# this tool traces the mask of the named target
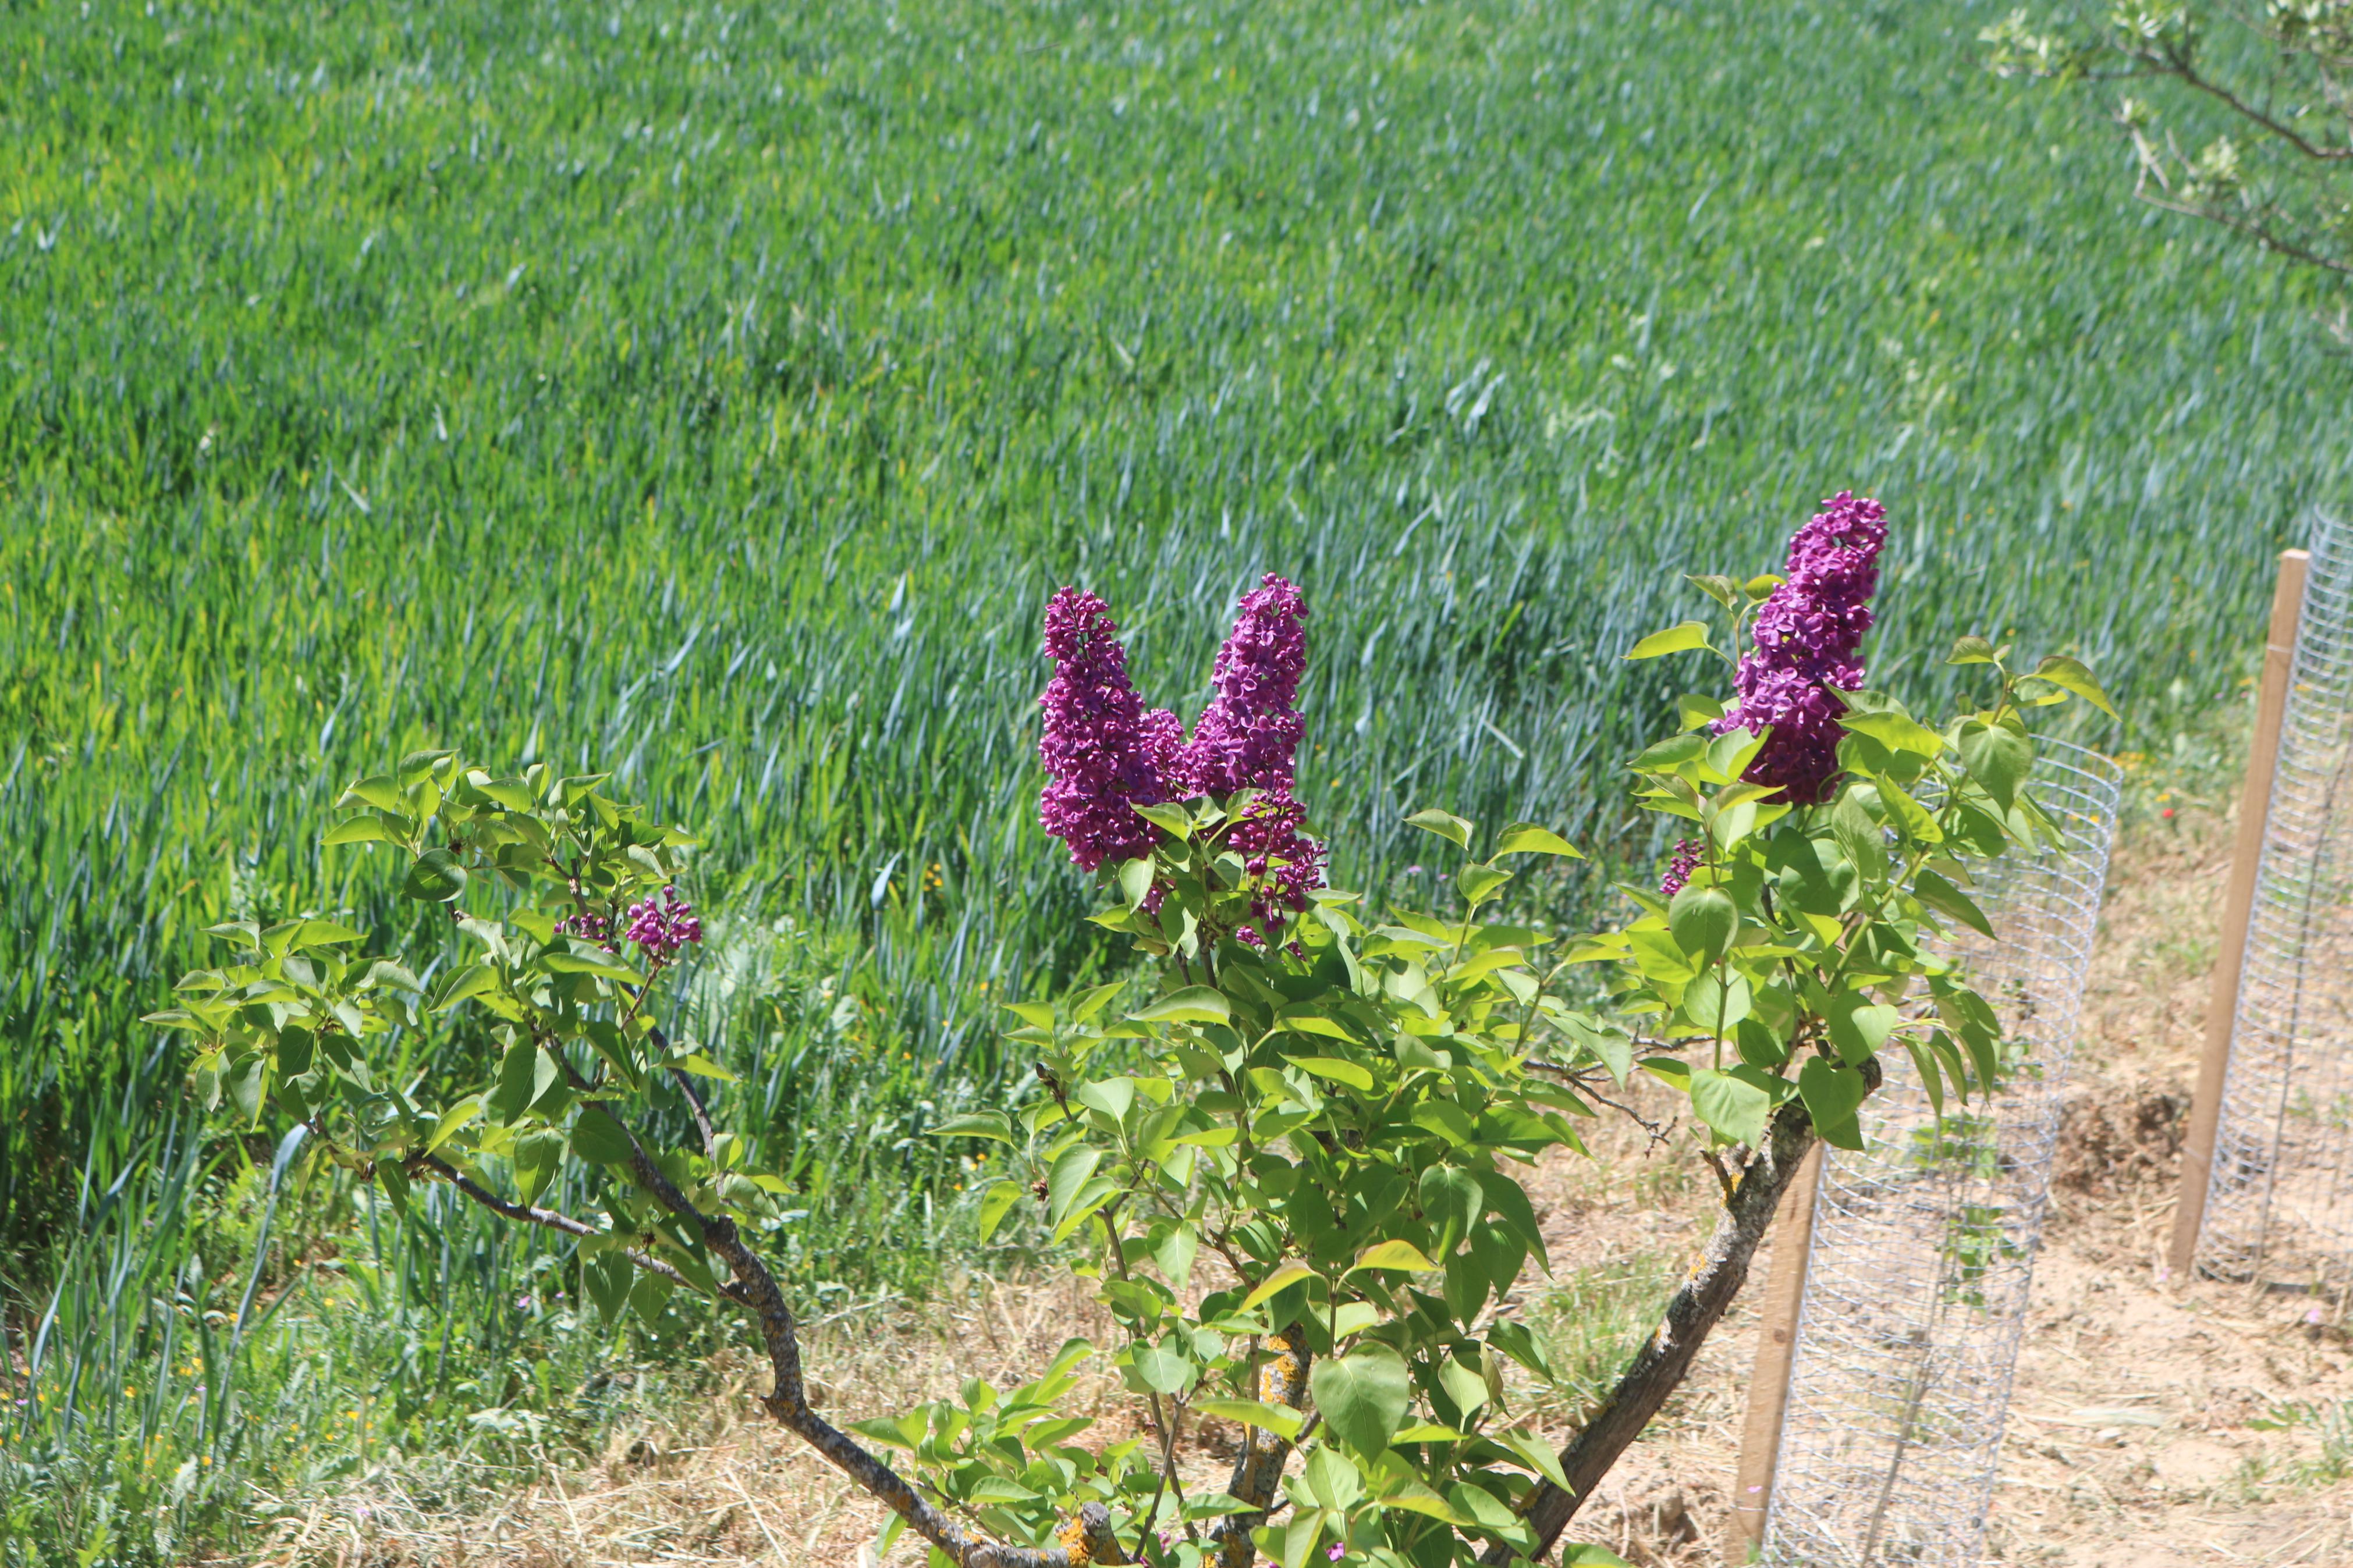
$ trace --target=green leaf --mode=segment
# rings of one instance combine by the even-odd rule
[[[443,1111],[425,1146],[426,1152],[437,1152],[453,1135],[481,1114],[484,1107],[483,1096],[469,1095],[453,1103]]]
[[[645,978],[633,969],[609,955],[581,953],[562,949],[554,949],[541,954],[536,961],[539,967],[550,973],[584,974],[631,984],[642,984]]]
[[[1913,796],[1890,778],[1880,776],[1874,779],[1874,786],[1883,805],[1902,832],[1915,843],[1942,844],[1945,835],[1939,824]]]
[[[1370,1072],[1355,1062],[1329,1057],[1284,1057],[1286,1061],[1306,1072],[1363,1092],[1371,1092],[1375,1081]]]
[[[1071,1209],[1103,1156],[1103,1149],[1082,1144],[1065,1150],[1057,1159],[1048,1176],[1049,1218],[1058,1226]]]
[[[1902,1017],[1895,1007],[1870,1002],[1865,994],[1849,992],[1833,997],[1826,1016],[1829,1035],[1848,1066],[1858,1066],[1879,1051]]]
[[[1989,938],[1995,934],[1989,920],[1975,902],[1949,880],[1933,870],[1923,869],[1915,876],[1913,892],[1924,904],[1967,925]]]
[[[1196,985],[1183,988],[1155,1001],[1133,1015],[1134,1019],[1147,1022],[1228,1022],[1231,1016],[1230,1005],[1223,995],[1209,987]]]
[[[1720,700],[1702,694],[1684,693],[1675,698],[1679,731],[1690,731],[1713,723],[1722,718],[1725,710],[1724,703]]]
[[[1102,1112],[1116,1122],[1124,1119],[1134,1101],[1136,1088],[1134,1080],[1124,1076],[1082,1084],[1071,1096],[1081,1104]]]
[[[937,1137],[965,1136],[988,1139],[1009,1144],[1016,1142],[1009,1117],[1005,1112],[990,1110],[956,1116],[931,1130],[931,1135]]]
[[[1709,631],[1705,622],[1687,620],[1667,629],[1652,633],[1640,639],[1623,658],[1628,660],[1647,659],[1679,652],[1710,647]]]
[[[1194,827],[1194,818],[1183,805],[1173,804],[1147,805],[1134,805],[1131,807],[1140,816],[1180,840],[1189,838]]]
[[[358,781],[346,789],[334,804],[339,809],[365,804],[395,815],[401,812],[406,805],[398,785],[389,775],[374,775]]]
[[[572,1128],[571,1145],[577,1157],[593,1163],[609,1165],[628,1163],[633,1158],[634,1149],[628,1133],[611,1115],[596,1105],[584,1106]]]
[[[1753,985],[1736,970],[1731,972],[1728,984],[1719,979],[1717,972],[1712,969],[1698,975],[1684,989],[1679,1012],[1693,1024],[1715,1037],[1730,1036],[1749,1014],[1753,1004]]]
[[[1535,1472],[1565,1492],[1574,1492],[1553,1449],[1539,1438],[1522,1432],[1503,1432],[1493,1435],[1493,1439],[1520,1457]]]
[[[1996,661],[1996,650],[1989,641],[1981,637],[1970,635],[1957,639],[1946,662],[1949,665],[1989,664]]]
[[[1443,1497],[1409,1475],[1393,1473],[1381,1481],[1381,1494],[1376,1500],[1381,1508],[1409,1511],[1433,1518],[1458,1528],[1472,1528],[1476,1521],[1460,1511]]]
[[[368,811],[334,825],[322,837],[322,847],[332,847],[353,843],[378,841],[396,841],[397,837],[383,816]]]
[[[1865,735],[1894,751],[1931,758],[1943,754],[1946,743],[1942,735],[1897,710],[1862,710],[1851,709],[1840,716],[1840,721],[1848,731]]]
[[[1403,1420],[1410,1401],[1410,1384],[1406,1363],[1395,1350],[1383,1343],[1360,1344],[1342,1358],[1317,1360],[1310,1373],[1310,1389],[1327,1426],[1348,1446],[1367,1456],[1383,1453]]]
[[[1856,1113],[1869,1090],[1860,1072],[1817,1057],[1807,1058],[1799,1074],[1799,1091],[1821,1139],[1836,1147],[1857,1151],[1863,1148]]]
[[[1960,751],[1968,772],[2004,811],[2010,809],[2032,763],[2031,744],[2024,735],[2003,725],[1969,724],[1964,727],[1960,738]]]
[[[2042,660],[2033,673],[2034,678],[2041,679],[2084,699],[2113,719],[2120,717],[2108,697],[2082,661],[2064,656],[2052,656]]]
[[[533,1204],[550,1184],[562,1160],[565,1141],[561,1132],[541,1129],[515,1138],[509,1151],[520,1198],[527,1205]]]
[[[1147,857],[1122,862],[1117,868],[1116,878],[1128,908],[1132,910],[1139,908],[1148,895],[1154,877],[1154,862]]]
[[[1678,1091],[1688,1092],[1691,1069],[1688,1064],[1680,1058],[1665,1056],[1653,1056],[1641,1058],[1634,1064]]]
[[[1508,870],[1490,866],[1471,866],[1463,868],[1456,879],[1458,889],[1470,906],[1474,908],[1490,900],[1501,886],[1512,879],[1513,873]]]
[[[405,1216],[408,1211],[410,1186],[406,1172],[397,1163],[385,1162],[377,1165],[375,1173],[395,1210]]]
[[[501,1123],[512,1123],[531,1103],[537,1094],[533,1087],[540,1051],[534,1042],[524,1038],[509,1047],[502,1057],[498,1080],[486,1098],[487,1106]]]
[[[1190,1273],[1198,1247],[1198,1236],[1193,1225],[1179,1220],[1154,1250],[1153,1257],[1164,1275],[1181,1295],[1187,1288]]]
[[[1829,819],[1833,839],[1848,858],[1867,879],[1884,874],[1887,866],[1887,854],[1883,829],[1864,807],[1854,787],[1843,789],[1830,809]]]
[[[1943,1087],[1936,1053],[1927,1047],[1906,1039],[1905,1047],[1914,1062],[1930,1102],[1933,1117],[1942,1118],[1944,1102]]]
[[[1051,1233],[1050,1240],[1059,1244],[1073,1233],[1108,1202],[1127,1190],[1121,1183],[1105,1176],[1095,1176],[1079,1190]]]
[[[1459,1166],[1440,1164],[1424,1168],[1418,1182],[1417,1192],[1423,1215],[1434,1236],[1434,1251],[1441,1258],[1451,1253],[1467,1237],[1482,1214],[1483,1195],[1477,1175]]]
[[[1289,1031],[1351,1044],[1356,1043],[1356,1037],[1337,1020],[1316,1013],[1287,1008],[1275,1021],[1280,1026]]]
[[[1451,842],[1468,853],[1472,826],[1469,821],[1440,809],[1429,808],[1414,813],[1404,819],[1408,824],[1421,828]]]
[[[447,849],[436,848],[427,852],[413,862],[404,881],[402,891],[406,897],[422,901],[448,902],[463,893],[468,879],[468,872]]]
[[[1732,899],[1721,889],[1688,886],[1677,892],[1668,909],[1669,931],[1682,952],[1704,963],[1714,963],[1727,952],[1738,931],[1739,915]]]
[[[1549,1271],[1548,1257],[1541,1226],[1524,1186],[1507,1173],[1491,1171],[1479,1175],[1485,1210],[1502,1221],[1536,1257],[1540,1265]]]
[[[230,1063],[221,1080],[230,1103],[248,1126],[258,1124],[269,1078],[269,1060],[257,1053]]]
[[[1409,1242],[1400,1239],[1392,1239],[1377,1244],[1365,1250],[1346,1273],[1350,1275],[1365,1269],[1392,1269],[1409,1272],[1433,1272],[1440,1268]]]
[[[985,1245],[1024,1191],[1019,1184],[1010,1180],[998,1180],[988,1188],[982,1198],[978,1214],[979,1238]]]
[[[1489,1345],[1503,1352],[1539,1376],[1549,1381],[1557,1381],[1558,1376],[1545,1352],[1541,1343],[1525,1324],[1505,1321],[1491,1324],[1485,1332]]]
[[[923,1413],[918,1411],[893,1417],[877,1417],[844,1423],[848,1428],[871,1441],[890,1447],[914,1450],[921,1445],[928,1429],[928,1424]]]
[[[1537,853],[1577,859],[1585,858],[1569,842],[1553,831],[1533,824],[1520,823],[1506,827],[1499,837],[1493,854],[1497,858],[1507,854]]]
[[[1599,1545],[1563,1543],[1556,1550],[1556,1561],[1560,1568],[1633,1568],[1626,1560],[1607,1549]]]
[[[1700,1068],[1692,1073],[1691,1099],[1694,1113],[1715,1131],[1730,1142],[1760,1146],[1774,1105],[1768,1093],[1728,1073]]]
[[[1345,1455],[1328,1446],[1319,1444],[1307,1457],[1301,1478],[1309,1494],[1326,1508],[1345,1511],[1363,1496],[1363,1475]]]
[[[1243,1300],[1238,1310],[1247,1311],[1304,1279],[1317,1278],[1314,1270],[1303,1261],[1293,1259],[1281,1264]]]
[[[1509,1541],[1527,1542],[1531,1537],[1527,1526],[1504,1503],[1484,1489],[1466,1482],[1458,1482],[1449,1488],[1449,1494],[1458,1510],[1471,1516],[1478,1528],[1489,1531]]]
[[[609,1326],[626,1307],[636,1269],[630,1259],[621,1252],[607,1252],[583,1259],[582,1269],[584,1284],[602,1320]]]
[[[1143,1345],[1134,1351],[1130,1364],[1137,1380],[1152,1392],[1170,1395],[1176,1394],[1190,1387],[1198,1373],[1198,1367],[1189,1358],[1164,1347]]]
[[[1053,1008],[1050,1004],[1033,1002],[1000,1004],[1004,1009],[1014,1013],[1029,1026],[1051,1031],[1055,1022]]]
[[[739,1082],[737,1076],[700,1052],[689,1052],[670,1065],[687,1073],[724,1082]]]
[[[1190,1407],[1196,1412],[1268,1431],[1287,1441],[1297,1438],[1303,1423],[1302,1412],[1289,1407],[1254,1400],[1209,1399],[1194,1402]]]

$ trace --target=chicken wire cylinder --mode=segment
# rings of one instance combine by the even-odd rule
[[[1863,1110],[1862,1151],[1825,1150],[1764,1535],[1763,1560],[1789,1568],[1957,1568],[1978,1563],[2042,1218],[2083,984],[2094,939],[2122,774],[2109,759],[2065,742],[2041,742],[2032,791],[2061,829],[2060,842],[2030,855],[2019,850],[1984,867],[1975,891],[1997,938],[1966,934],[1949,945],[2001,1019],[2013,1065],[1991,1104],[1946,1105],[1940,1123],[1906,1052],[1883,1054],[1886,1079]]]
[[[2202,1270],[2219,1277],[2340,1291],[2353,1282],[2353,805],[2346,797],[2353,789],[2353,528],[2324,520],[2315,526],[2251,910],[2196,1260]]]

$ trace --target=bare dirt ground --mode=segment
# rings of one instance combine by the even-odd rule
[[[2009,1568],[2353,1563],[2353,1352],[2337,1306],[2165,1275],[2181,1126],[2200,1044],[2229,837],[2220,816],[2189,808],[2128,827],[2120,844],[2090,991],[1992,1519],[1988,1562]],[[444,1514],[416,1500],[391,1473],[289,1517],[271,1561],[343,1568],[513,1563],[558,1568],[645,1563],[870,1565],[881,1513],[814,1456],[760,1419],[752,1397],[765,1375],[748,1362],[712,1368],[720,1393],[661,1423],[618,1433],[595,1464],[552,1464],[542,1480],[487,1512]],[[1621,1124],[1605,1134],[1600,1161],[1560,1160],[1539,1174],[1556,1282],[1532,1293],[1526,1308],[1571,1359],[1606,1366],[1641,1332],[1711,1223],[1711,1189],[1688,1154],[1647,1152],[1641,1133]],[[841,1419],[901,1409],[976,1372],[1004,1388],[1035,1373],[1067,1337],[1103,1327],[1079,1289],[1066,1280],[974,1282],[950,1300],[819,1326],[807,1347],[822,1405]],[[1572,1525],[1571,1537],[1606,1544],[1645,1568],[1719,1563],[1767,1258],[1688,1384]],[[1192,1434],[1187,1469],[1220,1476],[1221,1432]],[[1529,1395],[1539,1419],[1565,1422],[1573,1395]],[[1093,1390],[1107,1434],[1116,1433],[1121,1399],[1107,1384]],[[922,1561],[902,1545],[892,1563]]]

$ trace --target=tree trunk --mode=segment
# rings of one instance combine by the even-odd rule
[[[1525,1515],[1537,1535],[1530,1558],[1540,1561],[1551,1549],[1577,1509],[1686,1376],[1698,1351],[1744,1285],[1751,1263],[1780,1199],[1819,1137],[1801,1100],[1792,1098],[1774,1114],[1764,1147],[1754,1152],[1741,1170],[1699,1266],[1671,1300],[1662,1326],[1634,1356],[1598,1410],[1558,1456],[1569,1491],[1544,1481],[1530,1500]],[[1505,1568],[1522,1554],[1500,1544],[1488,1551],[1482,1563]],[[1873,1089],[1879,1082],[1875,1062],[1862,1069]]]

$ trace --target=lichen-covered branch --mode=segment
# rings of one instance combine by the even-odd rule
[[[1525,1512],[1537,1537],[1532,1557],[1539,1560],[1549,1552],[1576,1511],[1684,1378],[1706,1337],[1738,1294],[1779,1200],[1819,1137],[1801,1100],[1793,1098],[1774,1113],[1764,1145],[1748,1155],[1700,1263],[1671,1300],[1660,1327],[1633,1357],[1596,1412],[1558,1455],[1568,1491],[1545,1481],[1534,1493]],[[1501,1568],[1521,1555],[1514,1548],[1498,1545],[1482,1562]],[[1874,1091],[1880,1077],[1874,1063],[1864,1071]]]
[[[1246,1568],[1254,1559],[1250,1531],[1263,1523],[1293,1446],[1272,1432],[1246,1426],[1242,1452],[1238,1456],[1228,1488],[1229,1494],[1251,1505],[1254,1511],[1220,1518],[1209,1531],[1219,1568]],[[1273,1354],[1260,1370],[1257,1394],[1266,1404],[1303,1410],[1311,1354],[1295,1331],[1269,1337],[1265,1346]]]

